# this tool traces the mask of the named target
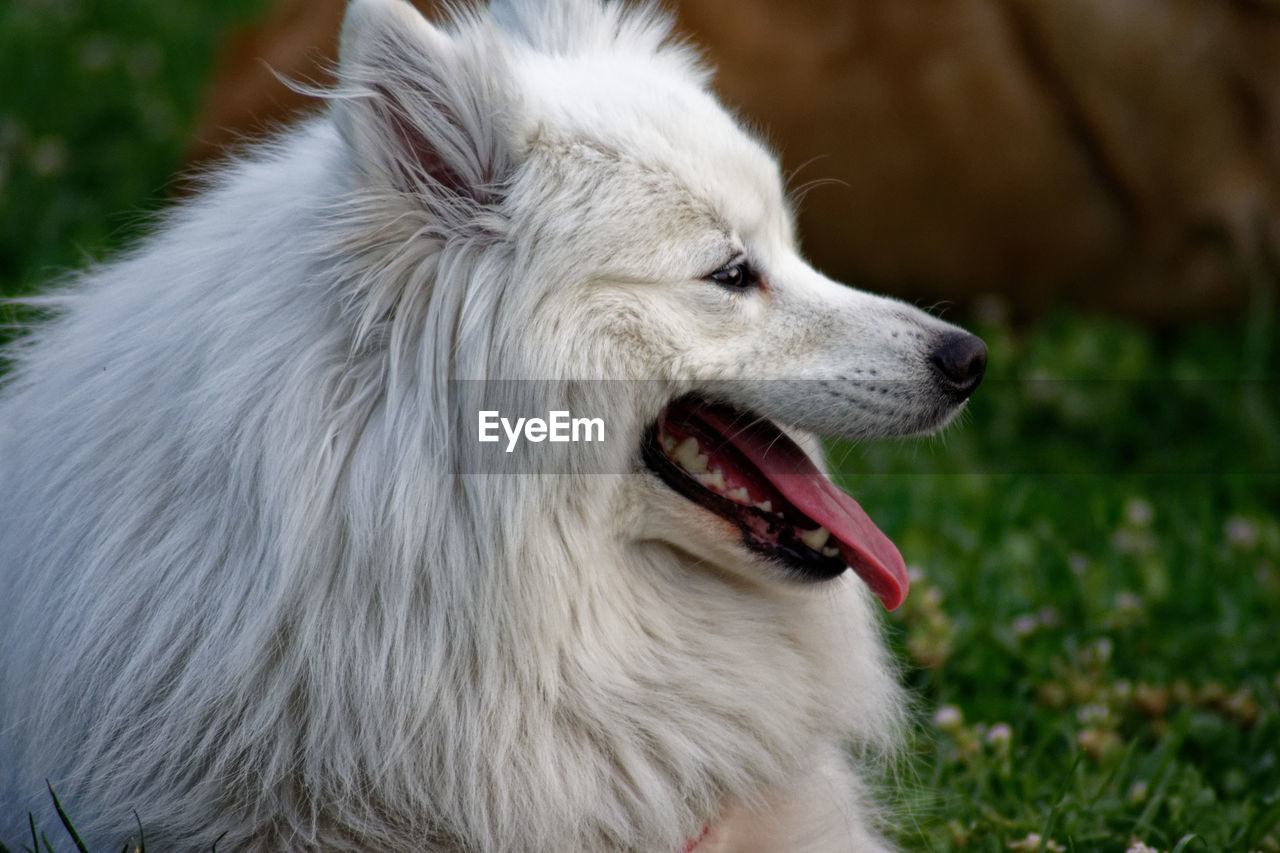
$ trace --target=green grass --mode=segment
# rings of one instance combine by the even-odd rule
[[[1158,334],[1121,322],[1064,313],[1018,329],[994,316],[974,322],[991,347],[991,370],[963,419],[940,438],[834,447],[833,460],[842,480],[897,543],[917,574],[908,603],[889,621],[922,713],[912,740],[907,800],[898,814],[901,842],[910,849],[1125,851],[1135,839],[1161,851],[1280,850],[1280,382],[1277,314],[1263,288],[1248,319],[1237,325],[1197,325]],[[11,295],[129,242],[167,194],[218,37],[262,3],[21,0],[0,6],[0,293]]]
[[[137,235],[167,195],[203,93],[215,46],[228,29],[268,6],[264,0],[185,0],[179,4],[138,0],[13,0],[0,4],[0,294],[24,292],[55,273],[78,266]]]

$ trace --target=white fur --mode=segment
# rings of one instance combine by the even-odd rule
[[[800,260],[775,162],[705,91],[707,75],[656,14],[582,0],[512,2],[435,28],[398,0],[355,0],[344,28],[339,84],[329,114],[220,172],[202,197],[175,210],[152,240],[47,300],[58,315],[11,352],[15,365],[0,404],[0,772],[6,842],[19,843],[28,807],[52,830],[43,780],[49,778],[84,835],[109,850],[133,833],[135,808],[155,849],[332,849],[460,851],[674,851],[710,823],[706,849],[882,850],[846,745],[872,756],[892,747],[903,704],[878,636],[874,602],[852,574],[818,586],[789,583],[743,547],[732,527],[690,504],[639,466],[639,435],[667,401],[684,390],[727,380],[741,402],[796,429],[873,436],[936,427],[953,412],[931,389],[924,350],[947,326],[905,305],[842,287]],[[499,378],[656,380],[589,384],[593,405],[632,439],[577,454],[568,475],[474,475],[477,445],[459,439],[468,402],[451,379]],[[702,278],[743,250],[763,269],[768,289],[734,294]],[[852,380],[892,380],[892,394]]]

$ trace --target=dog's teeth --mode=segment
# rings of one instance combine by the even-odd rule
[[[678,443],[674,437],[668,433],[664,432],[660,437],[660,443],[665,452],[670,455],[675,451]]]
[[[711,469],[709,473],[705,473],[698,476],[699,482],[706,487],[720,493],[724,492],[726,488],[721,469]]]
[[[698,483],[709,490],[724,494],[725,486],[721,469],[714,469],[708,472],[694,473],[694,478]]]
[[[773,510],[771,501],[767,500],[755,504],[755,508],[759,509],[765,512],[772,512]]]
[[[825,557],[835,557],[839,555],[838,549],[834,547],[825,547],[821,550],[821,554]]]
[[[744,487],[738,487],[729,491],[727,495],[730,499],[740,504],[749,505],[750,502],[748,490]]]
[[[708,465],[708,457],[700,452],[700,448],[697,439],[692,435],[681,441],[672,453],[673,458],[686,470],[694,474],[706,472]]]
[[[820,527],[813,530],[805,531],[800,534],[800,539],[810,548],[816,551],[821,550],[826,544],[830,536],[830,532],[824,527]]]
[[[699,454],[700,449],[696,437],[690,436],[677,444],[671,452],[672,457],[678,462],[685,463]]]

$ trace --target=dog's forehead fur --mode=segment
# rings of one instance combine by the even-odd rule
[[[790,214],[775,158],[733,118],[707,89],[710,76],[689,47],[671,41],[670,22],[650,8],[571,2],[555,6],[562,16],[549,26],[545,19],[532,20],[531,4],[509,4],[495,9],[495,18],[509,42],[514,145],[531,166],[526,175],[539,191],[576,193],[585,207],[652,231],[654,242],[666,250],[679,241],[690,256],[679,260],[670,275],[689,276],[695,268],[704,273],[727,259],[724,246],[736,237],[762,253],[793,241]],[[625,210],[612,203],[619,195],[608,188],[627,185]],[[593,181],[589,186],[571,184],[565,176]],[[524,18],[509,14],[517,6]],[[613,257],[620,266],[631,259]]]
[[[695,80],[669,73],[662,65],[640,61],[618,63],[605,58],[528,56],[529,75],[522,80],[526,109],[519,131],[526,155],[545,164],[545,173],[531,169],[535,181],[564,174],[593,176],[607,191],[589,193],[594,206],[610,208],[609,181],[628,184],[626,218],[691,238],[711,230],[761,244],[791,240],[788,210],[775,161]],[[555,160],[590,161],[588,170],[559,166]]]

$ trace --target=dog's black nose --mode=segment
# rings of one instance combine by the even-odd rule
[[[962,331],[946,334],[939,340],[929,359],[950,392],[959,399],[967,398],[979,384],[985,371],[988,353],[985,343],[976,336]]]

